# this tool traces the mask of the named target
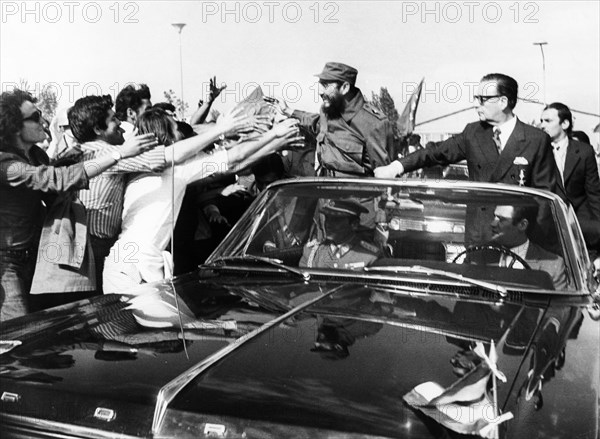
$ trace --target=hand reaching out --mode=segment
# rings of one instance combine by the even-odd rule
[[[123,158],[127,158],[136,156],[144,152],[154,148],[159,144],[158,141],[153,133],[146,133],[148,134],[135,135],[128,139],[121,147],[119,151]]]
[[[203,210],[210,224],[211,223],[222,224],[230,226],[228,220],[221,214],[219,210],[216,206],[211,204],[206,206]]]
[[[298,124],[298,120],[294,119],[287,119],[274,126],[272,130],[274,134],[278,137],[284,137],[291,133],[294,134],[298,134],[299,132]]]
[[[231,195],[237,192],[245,191],[247,190],[245,186],[238,183],[234,183],[229,185],[224,188],[223,189],[220,194],[226,197]]]
[[[252,116],[244,114],[244,108],[238,108],[223,116],[218,120],[217,125],[222,133],[225,135],[232,135],[240,133],[252,131],[256,129],[264,129],[264,126],[269,124],[269,116]]]

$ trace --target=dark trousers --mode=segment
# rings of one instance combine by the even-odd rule
[[[113,238],[100,238],[90,235],[91,243],[95,260],[96,274],[96,280],[97,284],[96,291],[97,294],[102,294],[103,290],[103,281],[102,283],[105,260],[110,255],[110,250],[117,240],[117,237]]]

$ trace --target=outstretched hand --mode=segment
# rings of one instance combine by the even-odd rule
[[[387,165],[378,167],[374,169],[374,176],[377,178],[382,178],[393,179],[398,175],[402,174],[404,169],[400,163],[395,161]]]
[[[221,190],[220,194],[225,197],[227,197],[235,193],[247,191],[247,188],[243,185],[238,183],[234,183],[227,186]]]
[[[272,130],[276,137],[284,137],[291,133],[292,134],[299,134],[298,120],[294,119],[287,119],[281,122],[280,122],[274,126]]]
[[[269,116],[260,116],[244,114],[244,108],[238,108],[221,117],[218,121],[217,124],[222,134],[227,135],[234,135],[240,133],[249,132],[256,129],[263,130],[265,125],[269,123]]]
[[[155,134],[151,133],[146,133],[148,134],[135,135],[128,139],[121,147],[119,151],[123,158],[127,158],[136,156],[146,151],[150,150],[154,148],[159,144]]]
[[[276,111],[276,113],[287,118],[290,117],[293,111],[288,105],[284,99],[279,100],[275,98],[266,96],[262,99],[269,103]]]

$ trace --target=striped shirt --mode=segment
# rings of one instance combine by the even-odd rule
[[[126,179],[126,174],[141,172],[161,172],[166,167],[164,146],[160,145],[153,149],[135,157],[121,160],[114,166],[95,177],[89,180],[89,189],[79,191],[78,196],[87,209],[88,229],[91,235],[100,238],[114,238],[118,236],[121,226],[121,216],[123,208],[123,201]],[[120,149],[120,145],[113,145],[101,140],[83,143],[80,147],[83,153],[82,160],[85,161],[109,154]]]

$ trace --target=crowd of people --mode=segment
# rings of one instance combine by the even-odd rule
[[[418,136],[409,137],[407,149],[398,155],[390,122],[381,110],[367,101],[356,85],[358,70],[341,63],[329,62],[318,76],[322,104],[319,114],[290,109],[285,102],[265,98],[259,103],[269,111],[249,112],[240,107],[218,118],[210,108],[223,89],[211,78],[209,94],[187,122],[177,119],[175,106],[166,102],[152,104],[150,89],[145,85],[129,85],[119,92],[114,103],[110,95],[81,97],[66,111],[60,111],[51,122],[45,121],[31,93],[17,89],[2,93],[0,100],[0,268],[1,272],[0,321],[4,321],[34,311],[97,294],[115,292],[191,270],[204,261],[258,193],[269,183],[290,176],[374,177],[393,178],[403,174],[440,178],[444,166],[466,160],[470,180],[524,185],[549,190],[573,206],[583,230],[590,254],[600,252],[600,154],[579,134],[575,136],[570,108],[560,103],[549,104],[540,115],[540,129],[521,122],[514,114],[518,93],[517,81],[503,74],[487,74],[481,79],[476,97],[479,121],[466,126],[462,133],[422,148]],[[341,223],[338,232],[349,231],[357,206],[328,206],[328,218]],[[352,247],[337,249],[352,264],[365,264],[377,249]],[[319,242],[308,245],[301,264],[309,266],[326,257]]]

